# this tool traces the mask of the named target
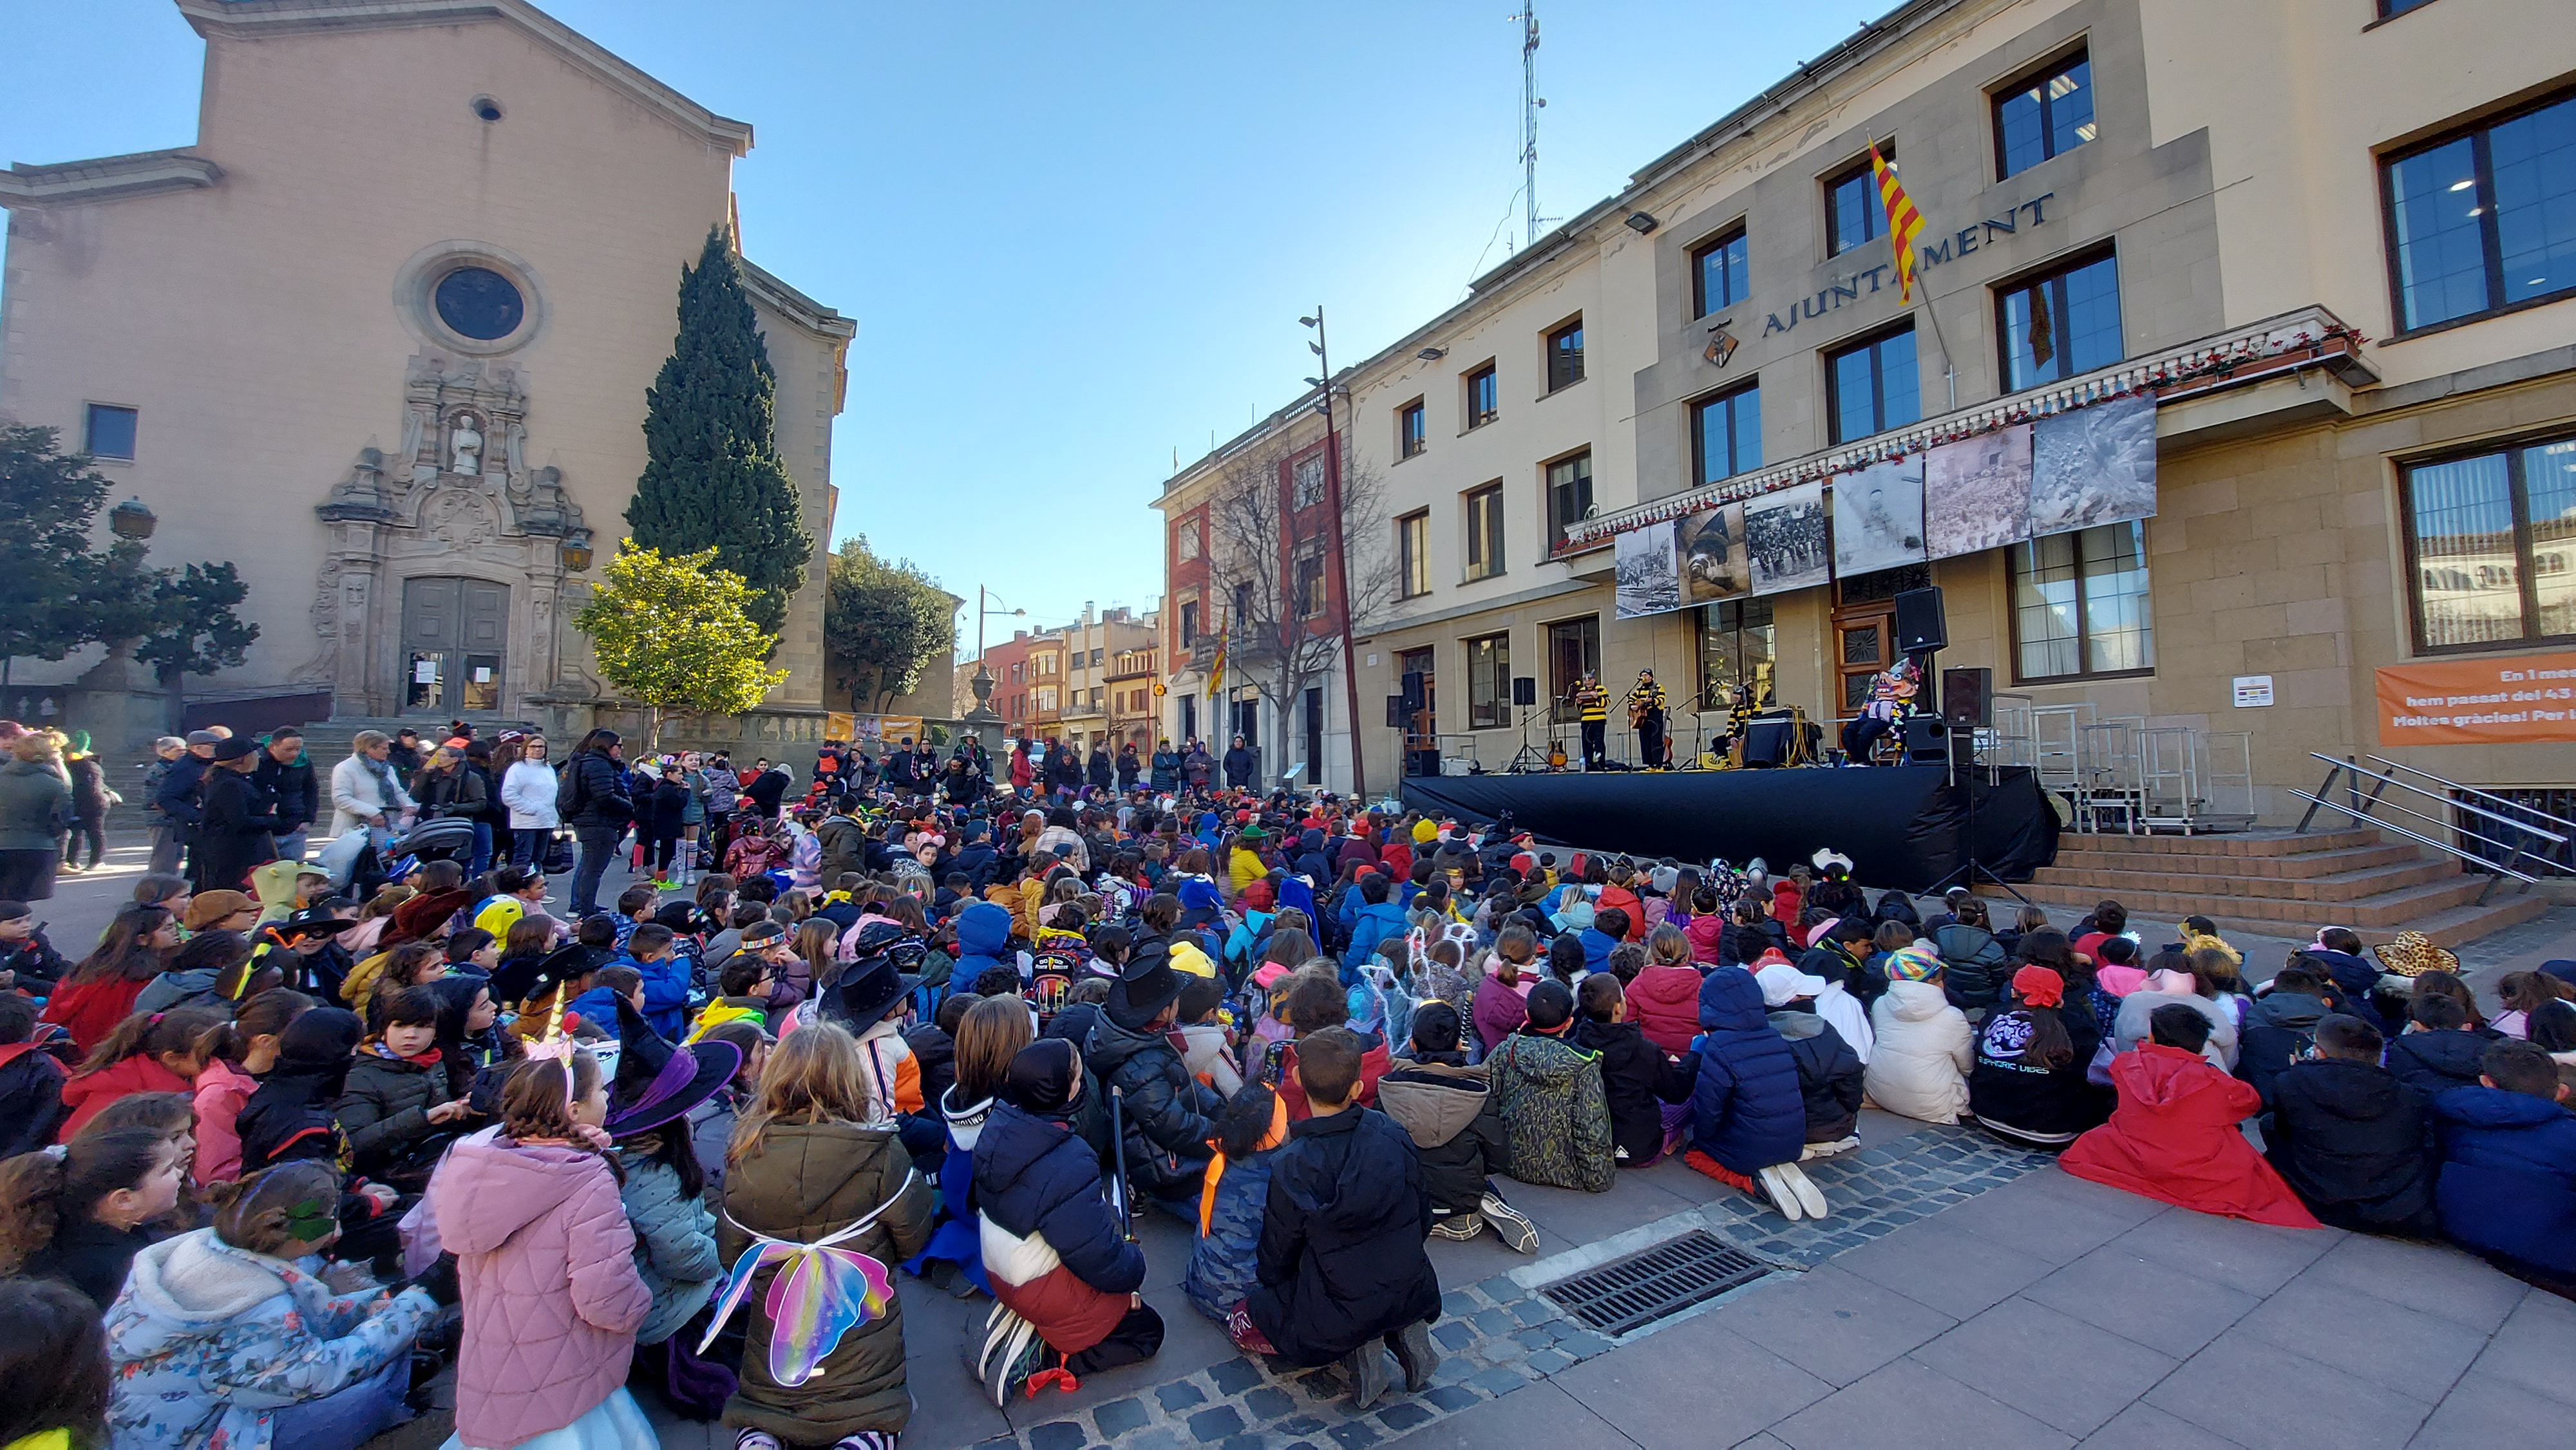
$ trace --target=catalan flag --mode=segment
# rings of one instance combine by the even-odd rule
[[[1209,692],[1213,698],[1222,699],[1226,672],[1230,629],[1221,624],[1216,636],[1216,643],[1211,663]]]
[[[1922,228],[1922,218],[1903,188],[1892,165],[1882,157],[1873,143],[1869,151],[1872,172],[1887,220],[1894,266],[1900,282],[1900,302],[1909,305],[1916,272],[1915,242]]]

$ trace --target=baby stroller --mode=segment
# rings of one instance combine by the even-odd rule
[[[425,863],[448,859],[463,864],[470,862],[475,838],[473,822],[460,818],[439,818],[420,822],[404,835],[389,842],[380,854],[392,862],[386,869],[387,879],[399,880]]]
[[[330,872],[333,892],[364,900],[388,881],[407,875],[421,863],[438,860],[470,861],[473,842],[473,822],[453,818],[423,821],[402,837],[389,840],[383,848],[376,847],[367,829],[347,830],[319,853],[318,863]]]

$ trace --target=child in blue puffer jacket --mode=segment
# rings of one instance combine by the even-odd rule
[[[1684,1161],[1694,1169],[1773,1203],[1785,1217],[1825,1216],[1825,1200],[1797,1167],[1806,1141],[1806,1116],[1794,1053],[1767,1017],[1762,989],[1751,971],[1718,967],[1703,982],[1698,1006],[1702,1033],[1692,1044],[1700,1059],[1692,1103],[1691,1144]]]
[[[1207,1170],[1199,1204],[1199,1231],[1182,1285],[1193,1305],[1206,1317],[1235,1329],[1248,1322],[1235,1319],[1256,1280],[1257,1252],[1263,1225],[1274,1150],[1287,1141],[1289,1124],[1285,1102],[1269,1084],[1249,1082],[1228,1101],[1219,1123],[1218,1152]]]

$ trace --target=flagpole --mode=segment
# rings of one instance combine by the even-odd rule
[[[1948,401],[1947,411],[1955,412],[1957,408],[1956,391],[1956,374],[1950,351],[1939,324],[1935,302],[1927,287],[1923,312],[1930,322],[1938,345],[1943,354]]]

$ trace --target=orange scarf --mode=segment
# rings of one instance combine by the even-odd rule
[[[1215,1151],[1206,1173],[1199,1208],[1199,1223],[1202,1236],[1209,1231],[1214,1203],[1219,1183],[1227,1165],[1227,1158],[1218,1140],[1208,1140]],[[1289,1127],[1287,1107],[1284,1097],[1274,1095],[1272,1120],[1268,1131],[1256,1146],[1255,1152],[1273,1150],[1285,1141]]]

